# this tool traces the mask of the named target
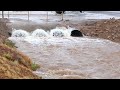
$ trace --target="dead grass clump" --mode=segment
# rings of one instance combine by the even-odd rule
[[[6,58],[0,56],[0,79],[40,79],[40,77],[37,77],[39,76],[33,74],[31,70],[21,65],[15,63],[6,59]]]
[[[11,48],[6,45],[2,44],[0,45],[0,56],[2,56],[5,57],[6,59],[14,62],[14,61],[17,61],[18,63],[32,70],[35,70],[40,67],[32,62],[32,60],[27,55],[25,55],[19,51],[16,50],[15,48]],[[34,69],[33,69],[34,68]],[[35,68],[36,68],[36,69]]]
[[[39,79],[42,77],[39,77],[36,75],[32,73],[32,71],[37,69],[38,68],[37,65],[34,64],[34,70],[33,68],[32,64],[33,66],[33,64],[28,56],[25,55],[18,51],[14,48],[12,48],[6,45],[2,44],[0,44],[0,79]]]
[[[11,41],[7,39],[6,38],[3,42],[3,44],[4,44],[12,48],[16,48],[15,43],[14,43]]]
[[[31,62],[30,58],[25,55],[24,55],[16,50],[16,49],[8,47],[8,46],[3,44],[1,45],[0,46],[0,56],[2,56],[6,58],[11,61],[18,61],[19,63],[20,64],[28,68],[32,68],[31,67],[32,62]]]

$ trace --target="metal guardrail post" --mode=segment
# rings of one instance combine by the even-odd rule
[[[29,20],[29,10],[28,12],[28,22]]]
[[[8,12],[8,20],[9,18],[9,10]]]
[[[46,19],[48,23],[48,10],[47,12],[47,19]]]
[[[4,18],[4,11],[2,11],[2,18]]]
[[[63,20],[63,10],[62,12],[62,22]]]

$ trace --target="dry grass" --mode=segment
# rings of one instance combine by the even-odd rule
[[[11,41],[7,39],[6,38],[3,42],[3,44],[4,44],[12,48],[16,48],[15,43],[14,43]]]
[[[35,65],[30,58],[19,51],[14,48],[8,47],[7,45],[1,44],[0,47],[0,56],[2,56],[11,61],[18,61],[18,63],[32,70],[33,63]]]
[[[0,78],[5,78],[9,79],[7,78],[16,79],[21,79],[19,78],[24,79],[38,79],[39,77],[33,74],[32,71],[32,63],[29,57],[25,55],[24,55],[20,52],[16,51],[15,48],[11,48],[6,45],[2,44],[0,46]]]
[[[41,79],[41,77],[39,77],[36,75],[32,73],[32,68],[33,70],[32,66],[33,64],[30,58],[19,51],[16,50],[15,45],[15,44],[8,40],[7,39],[8,35],[9,37],[8,33],[10,30],[6,24],[7,23],[1,22],[0,23],[0,79]],[[38,67],[34,68],[37,69],[37,68]]]
[[[5,58],[0,56],[0,79],[40,79],[38,76],[33,74],[31,70],[23,66],[8,60]]]

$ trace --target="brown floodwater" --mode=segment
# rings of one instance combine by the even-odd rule
[[[80,37],[82,38],[76,37],[61,37],[57,38],[53,37],[44,37],[40,38],[26,37],[18,38],[20,37],[10,37],[9,39],[16,43],[16,45],[20,51],[21,51],[30,57],[35,63],[40,64],[41,68],[40,68],[36,71],[34,73],[43,77],[43,79],[119,79],[120,77],[120,45],[117,43],[112,42],[108,40],[91,38],[89,37]]]

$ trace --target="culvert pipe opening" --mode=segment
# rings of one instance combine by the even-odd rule
[[[71,36],[74,37],[83,37],[83,35],[81,31],[77,30],[72,30],[71,32]]]

